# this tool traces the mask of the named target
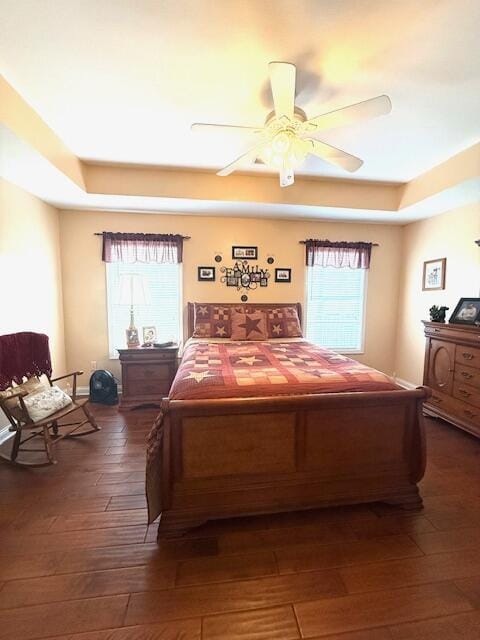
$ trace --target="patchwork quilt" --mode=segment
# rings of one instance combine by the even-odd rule
[[[182,360],[169,395],[171,400],[204,399],[235,397],[270,396],[274,395],[389,390],[398,388],[389,377],[356,361],[305,341],[289,341],[239,342],[193,342],[186,346]]]
[[[188,343],[169,395],[170,400],[210,399],[327,393],[394,390],[398,388],[388,376],[346,357],[304,341],[275,341],[260,342],[208,341]],[[146,487],[150,523],[162,512],[160,484],[161,480],[161,455],[163,440],[163,415],[159,413],[148,439]]]

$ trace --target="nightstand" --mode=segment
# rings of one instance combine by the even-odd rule
[[[131,409],[144,405],[160,405],[161,400],[168,395],[177,367],[178,345],[158,348],[153,347],[126,349],[118,349],[122,373],[122,393],[120,403],[120,409]]]

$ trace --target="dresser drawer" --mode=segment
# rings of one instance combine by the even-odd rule
[[[465,423],[467,429],[476,435],[480,435],[480,409],[459,399],[433,390],[433,394],[425,404],[425,408],[428,412],[428,408],[437,409],[440,415],[445,414],[446,418],[450,417],[454,419],[457,424]]]
[[[467,384],[480,389],[480,369],[478,369],[457,363],[456,362],[455,371],[455,381],[458,381],[460,383]]]
[[[472,387],[467,384],[456,381],[453,388],[453,393],[454,397],[459,399],[480,409],[480,391]]]
[[[131,381],[128,382],[128,396],[132,396],[140,398],[143,396],[154,396],[160,399],[168,395],[170,389],[171,379],[162,379],[164,380],[152,379],[143,381],[139,380]]]
[[[171,377],[172,363],[163,363],[159,364],[129,364],[127,367],[127,376],[129,381],[138,381],[161,380],[169,379]]]
[[[456,345],[455,356],[456,362],[476,368],[480,368],[480,348],[472,347],[461,345]]]

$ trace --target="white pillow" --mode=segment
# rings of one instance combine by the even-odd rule
[[[30,418],[35,422],[39,422],[49,416],[72,403],[71,398],[62,390],[58,386],[54,385],[41,391],[26,395],[23,399],[26,408]]]

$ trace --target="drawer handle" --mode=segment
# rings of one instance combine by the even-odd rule
[[[477,414],[472,412],[473,411],[468,410],[464,410],[464,413],[467,417],[472,418],[476,417]]]
[[[470,397],[471,395],[471,393],[462,388],[458,388],[458,391],[462,396],[466,397]]]
[[[150,376],[150,377],[154,375],[155,373],[155,371],[147,369],[145,370],[144,371],[144,376]]]
[[[474,357],[474,355],[468,352],[463,352],[462,355],[465,359],[470,360],[472,360]]]
[[[464,371],[460,373],[464,378],[469,379],[473,378],[473,374],[471,374],[467,372]]]
[[[431,401],[434,402],[439,403],[443,402],[443,399],[437,396],[432,395],[431,397]]]

